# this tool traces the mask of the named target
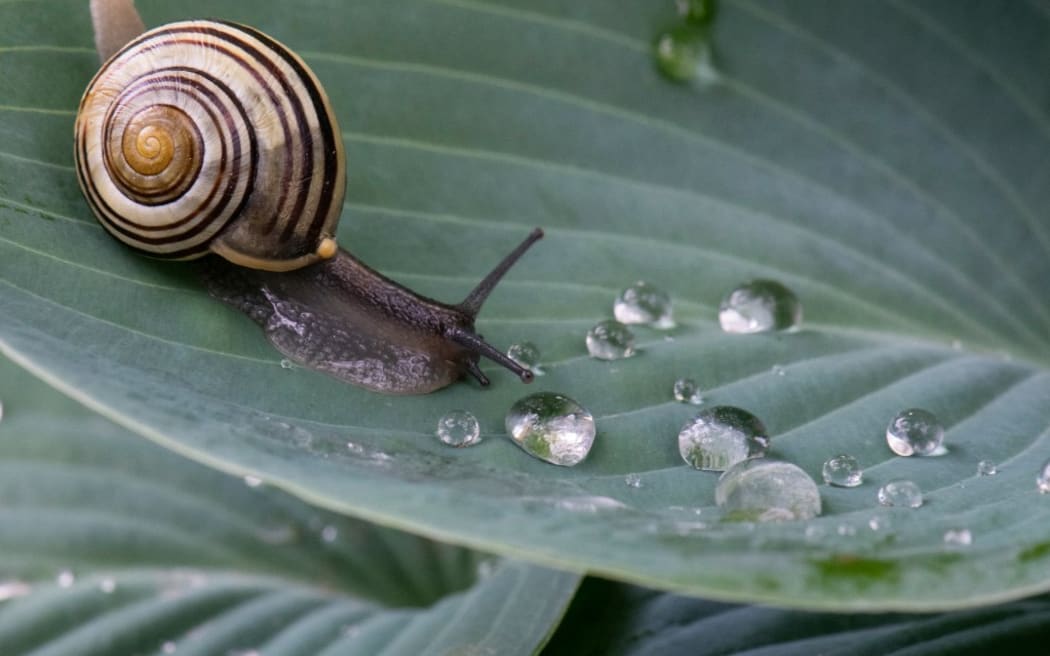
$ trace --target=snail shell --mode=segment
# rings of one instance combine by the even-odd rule
[[[75,126],[75,161],[80,184],[95,216],[116,239],[151,256],[170,259],[194,259],[211,251],[242,267],[286,272],[336,255],[334,236],[345,190],[345,162],[340,133],[328,100],[316,77],[299,57],[272,38],[244,25],[213,21],[185,21],[154,29],[129,42],[102,66],[84,93]]]

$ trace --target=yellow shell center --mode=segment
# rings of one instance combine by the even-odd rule
[[[118,120],[111,126],[106,139],[106,165],[114,181],[128,197],[149,205],[167,203],[180,196],[191,186],[200,170],[203,158],[204,146],[200,133],[193,121],[182,109],[169,105],[154,105],[141,109],[122,123]]]

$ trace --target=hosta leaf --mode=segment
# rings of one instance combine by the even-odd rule
[[[828,656],[898,656],[981,655],[999,651],[1036,656],[1045,652],[1045,641],[1049,635],[1050,601],[1046,596],[1004,604],[938,614],[832,614],[753,606],[740,606],[685,597],[589,578],[581,587],[570,610],[544,652],[545,656],[713,656],[723,654],[755,656],[802,656],[813,654]]]
[[[319,505],[418,533],[547,563],[713,597],[839,609],[946,608],[1015,597],[1050,588],[1050,549],[1044,529],[1050,505],[1034,488],[1035,470],[1050,454],[1050,306],[1049,115],[1050,16],[1041,3],[724,1],[712,29],[717,80],[680,86],[661,79],[649,55],[652,39],[676,19],[672,2],[431,1],[140,3],[148,25],[205,14],[252,23],[300,51],[330,92],[347,148],[351,176],[339,241],[368,263],[427,294],[454,301],[533,225],[545,226],[549,237],[522,261],[481,314],[478,328],[497,345],[527,338],[542,347],[549,373],[529,389],[495,368],[490,391],[463,384],[426,397],[386,399],[302,369],[283,369],[255,325],[207,298],[187,266],[139,259],[109,239],[90,217],[70,170],[70,130],[79,94],[95,68],[85,6],[71,0],[23,0],[0,4],[0,73],[5,85],[0,133],[0,344],[15,360],[120,423],[170,448],[230,472],[254,475]],[[670,384],[681,374],[697,378],[709,401],[749,408],[773,431],[773,453],[817,475],[825,458],[847,451],[868,469],[862,488],[823,490],[825,514],[808,534],[802,525],[724,526],[711,518],[715,476],[689,470],[678,456],[674,435],[694,410],[670,401]],[[532,460],[502,437],[502,415],[518,396],[540,388],[569,394],[594,411],[600,435],[589,459],[572,470]],[[581,336],[592,323],[609,316],[615,291],[641,277],[673,294],[680,326],[669,335],[640,329],[640,355],[621,363],[588,360]],[[738,336],[719,332],[715,308],[732,285],[758,276],[791,286],[805,304],[805,329],[793,334]],[[937,413],[947,427],[948,456],[904,461],[889,453],[881,434],[895,412],[916,405]],[[452,451],[431,437],[439,415],[466,407],[480,418],[486,440],[477,448]],[[928,493],[918,511],[876,509],[875,489],[898,476],[913,478]],[[970,549],[945,547],[942,534],[965,526],[974,534]],[[1000,463],[997,477],[976,478],[980,458]],[[642,488],[624,485],[627,473],[641,474]]]
[[[8,414],[0,425],[0,639],[4,654],[100,656],[154,652],[186,654],[365,654],[534,653],[554,628],[575,590],[579,576],[490,557],[318,510],[279,491],[212,471],[131,435],[58,394],[7,361],[0,361],[0,393]]]

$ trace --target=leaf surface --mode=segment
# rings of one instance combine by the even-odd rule
[[[717,81],[677,86],[658,76],[649,45],[675,19],[672,2],[435,1],[140,3],[147,25],[205,15],[252,23],[300,52],[327,88],[341,125],[351,171],[339,242],[379,270],[437,299],[457,300],[535,224],[549,236],[513,270],[480,315],[479,330],[496,345],[527,338],[540,346],[548,373],[529,388],[492,367],[489,391],[465,383],[425,397],[388,398],[343,385],[312,371],[283,368],[255,325],[206,297],[188,266],[139,259],[108,238],[88,213],[71,169],[71,126],[79,95],[96,67],[85,7],[71,0],[0,2],[0,205],[0,347],[19,363],[137,433],[222,470],[260,478],[318,505],[417,533],[544,563],[712,597],[838,609],[947,608],[1017,597],[1050,588],[1050,545],[1043,530],[1050,505],[1034,488],[1036,470],[1050,455],[1050,256],[1049,77],[1050,15],[1036,3],[724,2],[712,30]],[[712,515],[714,475],[692,471],[680,460],[674,436],[696,409],[671,402],[670,386],[679,375],[696,378],[710,404],[739,405],[757,414],[773,432],[773,453],[818,477],[824,459],[849,452],[867,469],[860,489],[823,489],[825,512],[807,538],[805,525],[724,525]],[[517,397],[542,389],[568,394],[594,412],[600,433],[591,457],[574,469],[558,468],[531,459],[503,437],[503,415]],[[584,330],[610,315],[615,292],[641,277],[671,292],[680,326],[669,334],[639,329],[639,356],[611,364],[586,357]],[[734,285],[755,277],[774,278],[795,290],[805,307],[804,328],[793,334],[729,336],[718,329],[717,304]],[[908,406],[934,411],[947,427],[948,456],[917,460],[892,457],[882,436],[890,417]],[[431,435],[438,417],[453,408],[468,408],[480,418],[485,441],[477,448],[450,451]],[[877,487],[894,478],[912,478],[926,491],[926,505],[917,511],[879,509]],[[942,534],[966,526],[975,537],[968,550],[944,546]],[[1000,463],[1000,475],[976,477],[982,458]],[[624,485],[628,473],[640,474],[641,488]]]
[[[5,654],[105,656],[136,653],[309,655],[320,654],[534,654],[547,639],[575,592],[579,576],[492,557],[319,510],[254,480],[243,481],[209,469],[142,440],[67,399],[7,361],[0,361],[0,393],[7,414],[0,426],[0,640]]]

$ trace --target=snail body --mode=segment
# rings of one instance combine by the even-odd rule
[[[274,39],[250,27],[219,21],[176,22],[140,34],[141,22],[130,0],[91,0],[96,42],[103,64],[83,95],[73,132],[77,177],[91,210],[109,234],[139,252],[155,258],[186,260],[204,258],[200,268],[210,293],[259,322],[274,347],[296,362],[376,391],[400,394],[430,392],[471,373],[483,386],[489,383],[477,364],[483,354],[529,382],[533,375],[475,334],[474,321],[486,297],[518,258],[543,234],[537,229],[499,264],[461,304],[449,305],[419,295],[378,273],[336,245],[335,234],[345,191],[346,166],[338,123],[319,81],[299,57]]]

